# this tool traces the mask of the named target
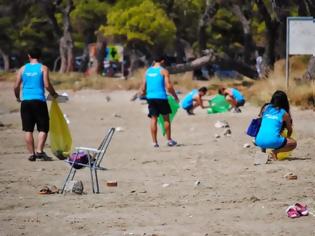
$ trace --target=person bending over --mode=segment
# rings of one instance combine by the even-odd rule
[[[202,97],[206,95],[207,91],[207,88],[205,87],[201,87],[199,90],[195,89],[193,90],[185,96],[183,100],[181,105],[184,110],[186,110],[187,114],[190,115],[194,115],[193,110],[199,106],[204,109],[210,107],[208,106],[204,106],[203,104]]]
[[[278,90],[273,95],[271,99],[270,103],[266,103],[261,109],[259,116],[262,117],[262,122],[258,133],[255,140],[256,145],[263,149],[272,149],[270,154],[272,159],[276,160],[278,152],[287,152],[292,150],[296,148],[297,142],[291,137],[292,131],[292,118],[291,118],[289,101],[285,92]],[[280,135],[284,129],[287,129],[287,138]]]
[[[245,103],[245,99],[242,93],[236,89],[234,88],[223,88],[225,87],[218,89],[218,93],[226,97],[226,100],[230,103],[232,112],[237,112],[237,113],[241,112],[240,108],[239,107],[244,105]]]

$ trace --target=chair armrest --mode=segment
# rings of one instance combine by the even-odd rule
[[[75,150],[80,150],[92,152],[96,153],[100,153],[104,151],[103,150],[99,150],[94,148],[84,147],[75,147]]]

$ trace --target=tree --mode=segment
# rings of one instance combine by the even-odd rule
[[[97,32],[100,25],[106,24],[107,18],[107,14],[111,6],[109,3],[99,0],[92,0],[88,1],[74,0],[75,8],[71,15],[71,20],[73,24],[74,32],[75,32],[74,36],[76,43],[77,48],[83,50],[82,58],[79,70],[82,72],[86,70],[89,59],[88,45],[97,41],[97,45],[103,44],[102,39]],[[101,64],[104,58],[100,55],[96,67],[99,68],[95,71],[99,71]],[[103,45],[102,47],[97,47],[98,53],[97,51],[97,55],[102,53],[98,51],[101,49],[104,55]]]
[[[100,27],[100,31],[107,37],[112,36],[121,41],[126,43],[127,47],[135,48],[138,47],[145,47],[153,51],[153,54],[163,51],[170,46],[175,37],[176,28],[174,24],[167,16],[164,11],[150,0],[142,0],[141,4],[133,6],[127,9],[117,7],[112,9],[108,16],[108,24]]]

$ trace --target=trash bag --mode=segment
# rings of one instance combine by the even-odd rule
[[[170,117],[170,121],[171,123],[173,119],[179,108],[179,104],[176,101],[173,96],[168,95],[168,102],[170,106],[172,112],[171,112]],[[163,136],[165,136],[166,132],[164,125],[164,120],[162,115],[159,115],[158,119],[158,123],[161,129]]]
[[[72,146],[72,139],[70,131],[66,121],[62,112],[56,100],[51,101],[50,114],[50,130],[49,132],[50,144],[52,152],[57,158],[63,160],[67,158],[70,154]]]
[[[209,101],[209,107],[207,111],[208,114],[221,113],[225,112],[229,110],[231,105],[228,103],[223,95],[218,94],[210,100]]]

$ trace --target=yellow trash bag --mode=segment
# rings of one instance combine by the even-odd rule
[[[56,100],[51,101],[50,113],[49,111],[50,117],[50,130],[49,132],[50,144],[52,152],[57,158],[62,160],[67,158],[70,154],[72,147],[72,139],[70,131],[68,125],[60,108]]]
[[[289,152],[281,152],[277,154],[278,161],[279,160],[283,160],[290,157],[291,153],[293,152],[291,151],[287,151]],[[283,137],[287,138],[287,131],[288,133],[287,129],[284,129],[281,134]],[[295,135],[293,134],[290,136],[292,137]]]

